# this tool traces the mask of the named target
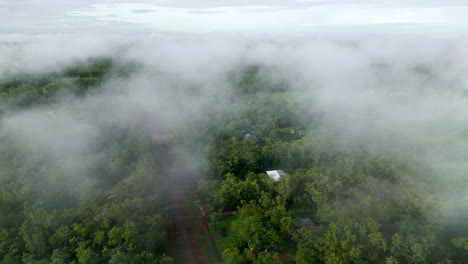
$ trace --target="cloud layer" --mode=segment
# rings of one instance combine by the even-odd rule
[[[10,112],[0,120],[0,132],[13,134],[25,143],[52,157],[84,153],[97,139],[103,125],[110,120],[123,126],[130,126],[136,122],[146,123],[156,137],[174,131],[198,128],[200,133],[209,128],[210,116],[234,101],[231,73],[240,67],[251,65],[260,65],[260,75],[275,81],[286,81],[291,89],[310,102],[307,111],[324,113],[327,125],[338,127],[343,140],[381,142],[381,151],[392,153],[401,151],[409,146],[419,146],[410,153],[424,161],[438,173],[436,181],[443,189],[447,208],[467,205],[460,194],[467,194],[466,186],[458,185],[466,175],[459,162],[468,160],[468,140],[466,118],[468,111],[467,93],[468,83],[466,58],[468,54],[466,39],[447,40],[417,37],[409,38],[365,38],[361,39],[285,38],[275,37],[262,39],[234,36],[213,35],[207,36],[170,35],[148,38],[110,38],[91,36],[78,40],[70,36],[40,36],[31,38],[5,37],[0,50],[2,79],[21,73],[35,74],[58,71],[64,66],[98,55],[115,57],[120,62],[137,62],[141,67],[128,78],[111,78],[104,84],[101,92],[83,99],[67,96],[50,106]],[[184,158],[192,154],[185,153]]]

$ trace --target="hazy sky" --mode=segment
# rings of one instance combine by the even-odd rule
[[[0,0],[0,34],[63,33],[88,32],[138,34],[152,32],[184,32],[188,33],[233,32],[277,34],[297,34],[312,33],[346,35],[351,34],[412,34],[449,37],[463,36],[468,30],[468,1],[464,0],[344,0],[170,0],[142,0],[138,1],[124,0],[81,0],[77,1],[65,0]]]

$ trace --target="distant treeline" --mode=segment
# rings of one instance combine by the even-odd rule
[[[37,74],[23,74],[15,76],[5,80],[0,80],[0,114],[8,109],[24,108],[33,105],[52,103],[58,96],[70,95],[83,96],[93,91],[108,78],[113,77],[128,77],[139,66],[129,63],[124,64],[118,63],[113,58],[91,58],[85,63],[74,64],[67,67],[61,72]]]

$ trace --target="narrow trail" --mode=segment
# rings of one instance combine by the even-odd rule
[[[192,264],[199,264],[206,263],[203,251],[197,240],[194,225],[189,213],[186,202],[186,197],[191,195],[190,194],[188,186],[182,182],[176,182],[172,185],[174,189],[168,193],[168,228],[167,232],[169,247],[172,254],[175,260],[175,263]]]
[[[221,263],[209,233],[207,224],[204,219],[204,210],[203,205],[195,191],[192,182],[193,175],[190,174],[188,169],[180,168],[173,168],[171,165],[171,156],[167,149],[158,151],[159,160],[163,165],[161,171],[164,175],[163,188],[163,203],[166,207],[166,216],[167,222],[166,231],[167,243],[166,247],[169,255],[174,258],[174,264],[214,264]],[[204,239],[204,245],[200,245],[200,234]]]
[[[199,213],[198,224],[201,234],[204,238],[207,244],[207,251],[205,252],[209,257],[211,263],[216,264],[221,264],[221,259],[217,251],[216,247],[209,231],[209,227],[208,225],[206,213],[203,202],[194,190],[196,188],[192,185],[192,194],[193,202],[197,208]]]

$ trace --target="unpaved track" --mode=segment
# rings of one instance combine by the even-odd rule
[[[190,197],[190,193],[187,184],[177,181],[173,183],[173,190],[168,190],[167,196],[168,208],[168,227],[167,232],[168,238],[169,248],[176,263],[191,264],[201,264],[206,263],[202,248],[200,246],[196,237],[194,225],[193,221],[191,221],[187,206],[185,201],[186,197]]]
[[[206,232],[203,235],[208,242],[209,262],[197,238],[196,230],[207,230],[206,223],[201,223],[196,219],[191,218],[189,212],[188,204],[195,201],[196,197],[192,183],[194,175],[190,175],[190,170],[186,168],[174,168],[171,155],[167,142],[162,144],[155,144],[155,149],[157,153],[157,160],[162,186],[162,202],[166,208],[166,250],[170,256],[174,258],[174,264],[214,264],[220,262],[213,244],[211,238]],[[200,206],[198,210],[203,210]]]

